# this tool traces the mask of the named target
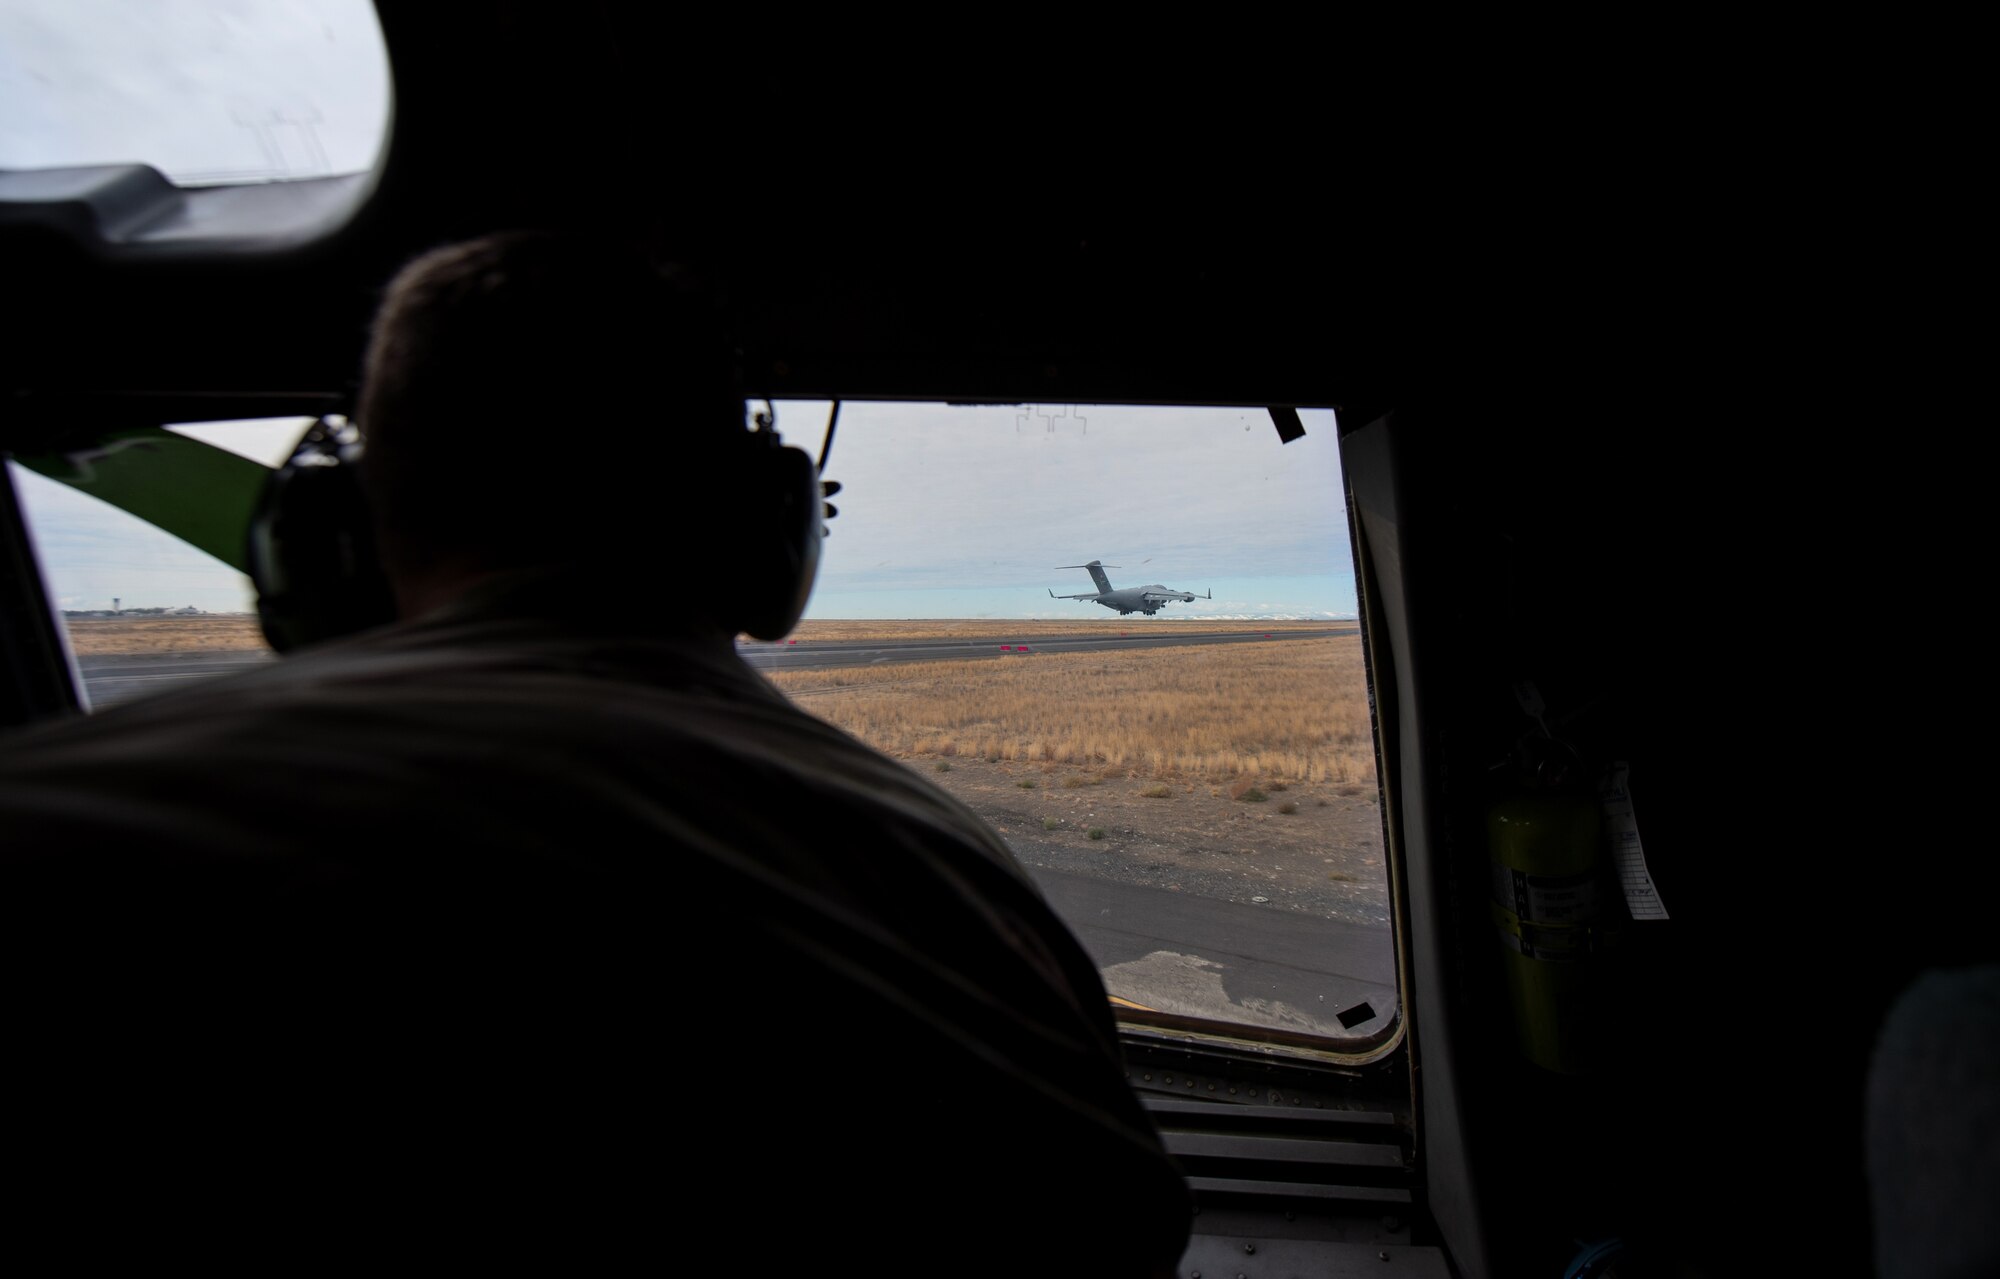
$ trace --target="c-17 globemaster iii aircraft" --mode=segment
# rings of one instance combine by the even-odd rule
[[[1088,571],[1098,588],[1097,592],[1072,595],[1056,596],[1053,590],[1049,592],[1052,598],[1085,600],[1094,601],[1123,615],[1138,611],[1150,616],[1172,601],[1188,602],[1200,598],[1212,598],[1212,590],[1199,597],[1190,592],[1175,591],[1160,584],[1113,589],[1104,570],[1107,566],[1094,559],[1087,564],[1057,567],[1064,568],[1082,568]]]

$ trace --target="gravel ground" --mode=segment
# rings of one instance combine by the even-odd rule
[[[1263,898],[1268,904],[1360,924],[1386,924],[1388,916],[1382,828],[1375,790],[1352,784],[1294,784],[1258,802],[1230,799],[1229,788],[1206,782],[1172,781],[1165,799],[1140,793],[1158,783],[1152,778],[1103,779],[1066,767],[1046,771],[1038,764],[959,758],[938,772],[936,759],[905,760],[995,826],[1025,864],[1240,902]],[[1101,839],[1088,838],[1093,827],[1105,833]]]

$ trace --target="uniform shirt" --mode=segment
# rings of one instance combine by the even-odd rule
[[[991,829],[923,778],[788,703],[726,643],[598,616],[554,578],[493,585],[427,618],[293,656],[252,673],[23,733],[0,745],[0,903],[18,1052],[38,1099],[15,1150],[97,1204],[151,1202],[195,1241],[250,1228],[362,1256],[399,1231],[458,1258],[651,1254],[779,1267],[848,1257],[938,1274],[1048,1265],[1080,1273],[1162,1273],[1187,1241],[1188,1192],[1125,1080],[1105,995],[1095,968]],[[177,1181],[176,1162],[197,1152],[223,1172]]]

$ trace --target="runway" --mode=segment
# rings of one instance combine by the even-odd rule
[[[1154,1010],[1342,1039],[1369,1035],[1391,1026],[1398,1008],[1393,937],[1387,928],[1338,922],[1304,914],[1115,881],[1035,865],[1030,839],[1012,838],[1027,870],[1094,960],[1112,993]]]
[[[919,661],[1026,658],[1039,654],[1102,652],[1118,649],[1275,642],[1359,634],[1357,623],[1335,623],[1322,629],[1284,631],[1149,632],[1142,628],[1125,633],[1011,641],[1004,638],[867,641],[738,642],[738,650],[749,664],[760,669],[818,669]]]
[[[192,685],[197,682],[264,665],[276,660],[275,653],[260,652],[199,653],[195,652],[79,657],[77,662],[87,703],[93,709],[100,709],[146,695]]]

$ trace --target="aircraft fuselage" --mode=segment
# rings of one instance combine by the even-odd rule
[[[1141,587],[1124,588],[1099,594],[1094,601],[1125,616],[1136,611],[1151,616],[1168,603],[1176,601],[1187,602],[1197,597],[1188,592],[1175,592],[1157,583]]]
[[[1094,560],[1086,564],[1061,567],[1082,568],[1089,572],[1099,591],[1057,597],[1051,589],[1050,597],[1094,602],[1125,616],[1136,611],[1151,616],[1169,602],[1188,602],[1200,598],[1191,592],[1177,591],[1156,583],[1138,587],[1112,588],[1105,571],[1107,566]]]

